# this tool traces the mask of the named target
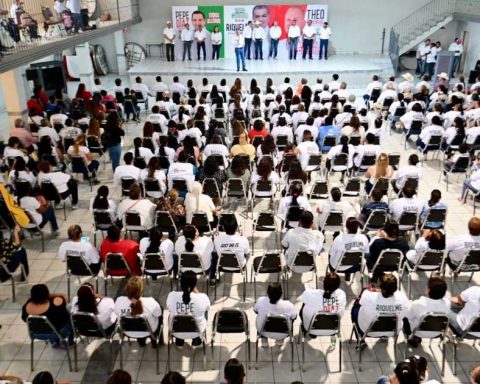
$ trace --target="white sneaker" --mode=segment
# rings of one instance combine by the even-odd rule
[[[269,346],[268,339],[265,337],[261,337],[260,339],[261,347],[264,348],[268,348]]]

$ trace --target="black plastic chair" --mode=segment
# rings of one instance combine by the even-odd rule
[[[372,210],[367,218],[363,228],[364,232],[379,231],[377,230],[383,229],[388,219],[388,212],[384,210],[376,209],[378,210]]]
[[[120,349],[120,369],[123,369],[123,356],[122,347],[125,337],[137,339],[147,337],[143,336],[135,337],[126,335],[127,332],[141,333],[155,341],[156,345],[155,351],[156,355],[156,375],[160,374],[159,359],[159,346],[161,338],[163,326],[163,319],[159,318],[159,330],[156,334],[151,328],[149,323],[143,315],[129,316],[131,315],[122,315],[119,319],[119,327],[120,339],[119,343]]]
[[[477,314],[471,321],[469,325],[465,331],[461,332],[455,327],[450,323],[449,325],[452,333],[453,349],[453,374],[456,375],[457,371],[457,350],[458,344],[464,340],[474,340],[475,343],[480,337],[478,336],[480,333],[480,314]]]
[[[243,267],[241,264],[238,256],[236,252],[226,250],[220,253],[217,265],[217,277],[220,277],[220,272],[231,274],[235,273],[239,273],[242,275],[243,285],[243,300],[245,303],[246,297],[247,273],[246,268],[246,263]],[[217,295],[217,283],[215,286],[215,293],[214,297],[216,301]],[[226,283],[224,280],[224,288],[223,297],[226,297],[225,291]]]
[[[255,257],[253,260],[253,265],[251,271],[251,280],[253,281],[254,293],[254,297],[256,301],[257,276],[260,274],[264,274],[277,273],[277,281],[280,281],[280,277],[283,271],[280,253],[276,252],[270,252],[266,251],[262,256]]]
[[[431,272],[432,274],[436,271],[443,275],[444,273],[445,255],[445,251],[431,250],[426,250],[420,257],[416,264],[411,263],[407,258],[404,264],[404,270],[408,270],[407,277],[407,289],[409,300],[411,296],[411,283],[412,275],[417,272]]]
[[[127,277],[132,276],[131,270],[122,253],[115,253],[111,252],[106,255],[105,259],[104,270],[104,282],[105,296],[107,296],[107,283],[108,277],[110,277],[113,285],[114,283],[113,277]]]
[[[72,365],[70,353],[69,348],[69,342],[68,337],[63,337],[58,330],[54,327],[50,321],[46,316],[38,315],[29,315],[27,318],[27,324],[29,335],[31,340],[30,347],[30,353],[31,371],[34,372],[34,340],[40,340],[45,341],[45,338],[40,337],[37,335],[55,335],[66,350],[69,366],[70,372],[72,372]]]
[[[142,267],[144,277],[148,283],[148,277],[157,276],[167,276],[170,283],[170,290],[173,291],[173,282],[169,270],[167,269],[163,251],[155,253],[146,253],[143,258],[143,269]]]
[[[116,332],[116,328],[109,334],[103,329],[94,313],[77,311],[70,314],[74,338],[74,354],[75,372],[78,372],[78,364],[77,343],[84,338],[88,340],[94,338],[107,340],[109,343],[110,355],[109,353],[110,363],[109,367],[113,365],[113,350],[112,348],[113,338]]]
[[[67,285],[67,296],[70,300],[71,290],[70,286],[71,281],[71,277],[78,277],[80,283],[80,277],[84,277],[88,276],[95,279],[96,292],[98,292],[98,273],[93,273],[90,267],[83,258],[80,254],[71,253],[67,251],[66,256],[66,263]]]
[[[318,282],[317,269],[315,261],[315,257],[311,251],[303,250],[298,250],[292,261],[290,265],[287,262],[284,272],[285,297],[290,297],[289,293],[288,274],[298,273],[301,274],[311,272],[313,273],[313,277],[315,284],[316,289],[318,289]]]
[[[12,302],[16,302],[16,294],[15,281],[15,277],[14,275],[15,271],[10,271],[7,266],[4,262],[0,261],[0,269],[2,269],[7,277],[7,282],[9,278],[11,282],[12,294]],[[26,277],[27,276],[24,269],[23,264],[20,263],[19,266],[22,276]]]
[[[156,211],[155,218],[155,227],[161,231],[165,231],[169,233],[173,233],[174,234],[174,238],[176,238],[178,234],[178,231],[175,223],[169,211]]]
[[[212,325],[212,337],[211,341],[212,357],[214,357],[214,344],[216,333],[225,334],[235,334],[244,333],[246,337],[245,343],[246,353],[246,360],[249,369],[251,357],[250,354],[250,336],[249,323],[247,315],[243,310],[232,308],[230,309],[222,309],[215,313]]]
[[[48,180],[45,180],[41,182],[40,186],[42,193],[46,200],[55,204],[56,201],[61,201],[63,200],[60,195],[56,187],[52,182]],[[63,202],[64,220],[66,220],[66,204],[64,200]]]
[[[309,194],[309,200],[324,199],[328,199],[329,193],[328,186],[328,182],[325,180],[317,180],[313,185]]]
[[[474,273],[480,271],[480,248],[471,248],[466,252],[464,257],[458,265],[456,269],[452,270],[451,280],[452,288],[452,292],[454,287],[455,282],[461,273],[471,273],[468,281],[469,285],[472,281]]]
[[[203,264],[202,260],[198,254],[194,252],[183,252],[179,255],[178,266],[178,274],[180,275],[186,271],[191,271],[198,275],[202,275],[205,280],[205,290],[208,296],[209,284],[209,275],[206,270]],[[179,281],[181,279],[177,279],[177,286]]]
[[[102,235],[102,240],[104,237],[104,232],[107,232],[110,227],[115,225],[113,218],[108,210],[100,210],[94,209],[93,212],[94,230],[95,228],[94,235],[94,245],[96,246],[97,235],[97,231],[100,231]]]

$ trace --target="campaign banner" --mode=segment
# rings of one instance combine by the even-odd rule
[[[174,26],[177,30],[178,49],[176,51],[177,58],[181,58],[182,50],[180,37],[183,26],[187,23],[195,30],[200,24],[208,30],[206,43],[207,59],[210,59],[212,50],[210,33],[216,25],[222,33],[223,41],[219,57],[234,58],[235,54],[232,42],[237,28],[243,30],[249,21],[259,24],[264,30],[264,37],[262,46],[264,59],[268,58],[270,43],[269,29],[276,22],[282,31],[278,47],[278,59],[288,58],[288,41],[287,36],[288,30],[294,19],[302,31],[307,21],[311,20],[317,32],[313,45],[313,54],[318,57],[319,43],[318,33],[323,23],[328,20],[328,5],[316,4],[309,4],[287,5],[280,5],[199,6],[172,7],[172,15]],[[193,43],[192,48],[193,59],[197,59],[196,43]],[[303,50],[302,39],[299,39],[298,48],[299,53]],[[251,57],[254,58],[253,43],[251,49]]]

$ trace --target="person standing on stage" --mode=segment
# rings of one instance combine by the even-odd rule
[[[206,35],[206,29],[202,26],[200,25],[194,34],[194,37],[196,41],[197,47],[197,59],[200,60],[200,52],[202,49],[203,53],[203,57],[204,61],[206,60],[206,51],[205,40],[207,36]]]
[[[328,22],[324,22],[323,26],[320,30],[320,40],[319,57],[320,61],[322,58],[322,54],[324,51],[324,57],[326,61],[328,58],[328,51],[329,37],[330,39],[332,33],[330,27],[328,26]]]
[[[219,30],[219,26],[215,26],[212,35],[211,33],[212,45],[212,60],[217,59],[218,61],[219,57],[220,50],[222,43],[222,38],[223,38],[222,34]]]
[[[273,26],[270,28],[269,33],[270,37],[270,41],[269,58],[272,57],[275,59],[277,58],[279,40],[282,32],[280,27],[278,26],[278,22],[274,20]]]
[[[312,20],[308,20],[306,25],[304,26],[303,31],[303,59],[305,60],[308,52],[309,59],[311,60],[313,59],[312,54],[313,45],[314,37],[316,33],[316,30],[314,26],[312,26]]]
[[[253,32],[253,22],[249,21],[245,27],[243,32],[243,36],[245,40],[245,55],[248,60],[252,59],[251,58],[251,47]]]
[[[460,38],[456,38],[454,42],[450,45],[448,50],[452,52],[454,52],[454,58],[452,68],[450,75],[451,79],[452,78],[454,77],[458,67],[464,49],[462,41]]]
[[[236,58],[237,68],[237,72],[240,71],[240,63],[242,66],[243,71],[247,71],[245,63],[245,38],[242,34],[239,28],[237,28],[236,31],[235,35],[233,39],[233,43],[234,45]]]
[[[191,48],[193,40],[194,34],[193,36],[193,32],[190,28],[188,23],[184,24],[184,28],[181,33],[181,39],[183,43],[183,61],[185,61],[186,55],[188,52],[188,60],[191,61]]]
[[[261,26],[261,22],[257,21],[253,30],[252,35],[254,43],[255,51],[255,60],[259,60],[257,59],[263,60],[263,40],[265,36],[265,32],[263,28]]]
[[[299,37],[301,34],[300,28],[296,23],[296,19],[293,19],[290,26],[288,30],[289,55],[289,59],[292,60],[292,59],[296,60],[297,52],[298,41]]]
[[[172,23],[171,21],[167,21],[167,25],[164,29],[163,31],[163,35],[165,40],[166,50],[167,61],[169,62],[175,60],[174,46],[175,42],[175,36],[176,36],[174,28],[172,27]]]

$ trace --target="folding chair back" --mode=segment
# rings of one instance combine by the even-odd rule
[[[214,331],[220,333],[232,334],[233,333],[241,333],[248,332],[248,319],[245,312],[239,309],[232,308],[230,309],[222,309],[218,311],[215,315],[214,322]]]
[[[80,336],[96,338],[102,338],[106,337],[106,333],[99,323],[94,313],[78,311],[71,313],[71,321],[74,333],[76,337]]]
[[[144,258],[143,270],[146,275],[152,274],[159,275],[165,275],[169,273],[169,272],[166,266],[164,257],[162,252],[158,252],[154,253],[145,253]]]
[[[365,230],[370,231],[375,231],[383,228],[388,219],[388,212],[384,210],[372,210],[365,223],[364,228]]]
[[[328,189],[328,185],[327,181],[323,180],[317,180],[313,186],[310,193],[309,198],[310,199],[327,199],[329,195]]]
[[[134,178],[129,176],[124,176],[126,177],[121,177],[121,183],[122,193],[122,197],[127,196],[128,196],[131,185],[135,184],[138,181]]]
[[[311,320],[310,324],[307,327],[307,334],[318,336],[329,336],[337,334],[340,332],[340,317],[338,313],[327,312],[323,311],[318,311],[315,315]]]
[[[113,276],[131,276],[130,268],[125,259],[123,253],[115,253],[111,252],[106,255],[105,264],[105,269],[106,275]]]
[[[188,187],[187,183],[185,179],[181,179],[178,178],[174,179],[173,178],[172,185],[173,189],[175,189],[180,193],[187,193],[188,191]]]
[[[335,269],[337,273],[342,266],[343,267],[362,266],[363,262],[364,255],[362,251],[349,250],[344,252],[342,256],[340,261]]]
[[[348,181],[345,187],[343,192],[343,196],[354,197],[359,196],[361,187],[361,182],[359,178],[351,178],[353,179],[348,179]]]
[[[194,212],[192,216],[191,225],[195,226],[200,233],[210,233],[211,231],[210,222],[208,221],[208,217],[206,213],[204,212]]]

